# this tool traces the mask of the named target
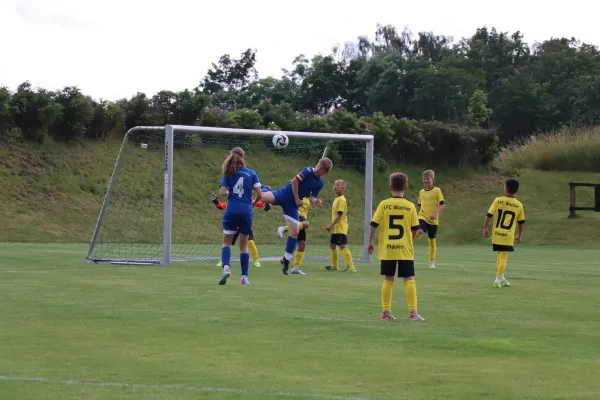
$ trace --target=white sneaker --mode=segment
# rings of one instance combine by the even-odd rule
[[[250,283],[247,277],[246,276],[242,276],[241,279],[241,285],[250,285]]]
[[[293,267],[291,271],[292,274],[295,274],[306,275],[301,269],[297,267]]]
[[[429,263],[429,268],[434,269],[435,269],[435,264],[433,263]]]
[[[277,234],[280,239],[282,239],[285,231],[285,227],[283,226],[279,226],[277,229]]]

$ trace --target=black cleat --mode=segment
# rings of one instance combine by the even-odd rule
[[[281,259],[280,262],[282,265],[282,271],[284,275],[288,275],[289,265],[289,260],[285,259],[285,257]]]

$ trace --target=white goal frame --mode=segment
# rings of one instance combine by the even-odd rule
[[[217,260],[217,257],[199,257],[180,259],[171,257],[173,212],[173,170],[174,136],[175,132],[221,135],[254,136],[271,136],[277,133],[283,133],[293,139],[307,138],[340,141],[365,142],[365,198],[364,240],[363,259],[354,261],[364,263],[370,263],[371,257],[367,250],[373,203],[373,172],[374,136],[365,134],[322,133],[308,132],[282,131],[226,128],[176,125],[167,125],[165,126],[137,126],[130,129],[126,132],[119,150],[105,196],[100,210],[85,259],[85,263],[94,264],[164,265],[169,266],[176,261],[208,261]],[[164,131],[164,208],[162,258],[110,259],[112,258],[98,259],[92,258],[93,249],[114,187],[121,164],[124,151],[130,135],[137,131]],[[281,259],[272,257],[260,258],[266,261]],[[306,261],[316,261],[324,259],[307,257]]]

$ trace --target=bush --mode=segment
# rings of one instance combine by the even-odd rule
[[[535,135],[525,139],[511,143],[502,149],[494,163],[495,167],[501,170],[509,171],[527,168],[542,170],[563,171],[581,171],[596,172],[600,171],[600,127],[589,128]]]

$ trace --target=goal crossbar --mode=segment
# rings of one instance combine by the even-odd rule
[[[217,135],[242,136],[271,136],[280,132],[291,138],[299,138],[361,142],[365,142],[365,157],[364,174],[365,178],[364,199],[364,214],[365,212],[363,243],[363,258],[355,262],[369,263],[371,258],[367,248],[372,212],[374,135],[365,134],[324,133],[247,129],[175,125],[163,126],[137,126],[129,129],[126,133],[121,144],[93,232],[85,259],[85,263],[92,264],[152,265],[161,265],[168,266],[177,261],[215,261],[218,257],[195,257],[173,258],[171,254],[172,239],[173,205],[173,170],[174,136],[175,132]],[[109,201],[114,188],[126,145],[131,134],[140,131],[164,131],[164,208],[162,250],[162,257],[125,258],[94,258],[92,254]],[[265,261],[277,261],[278,257],[260,257]],[[322,258],[312,258],[306,257],[307,261],[327,260]]]

